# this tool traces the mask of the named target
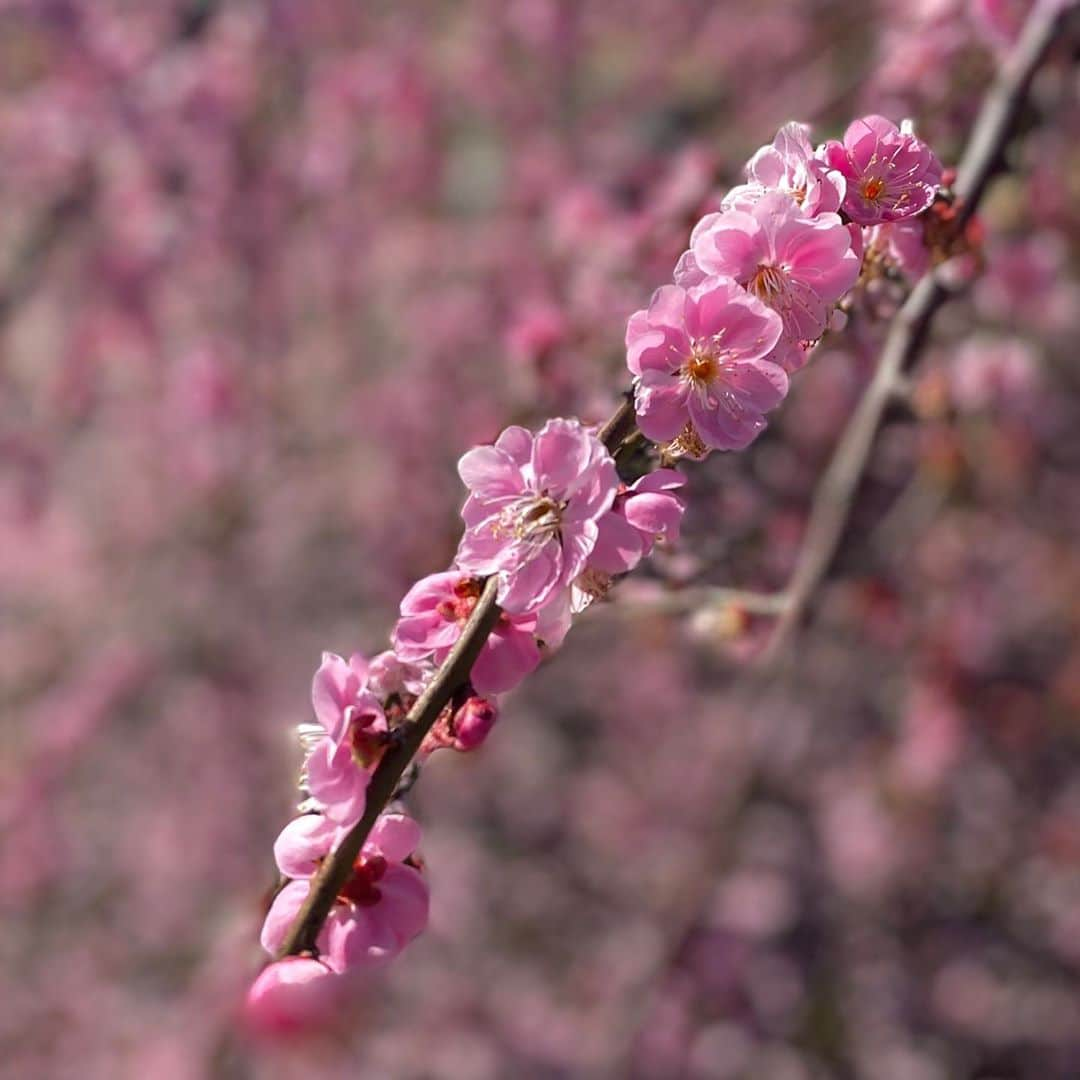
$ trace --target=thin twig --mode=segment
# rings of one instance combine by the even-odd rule
[[[386,752],[373,774],[366,795],[366,806],[362,818],[348,833],[314,878],[309,892],[279,952],[279,957],[317,951],[316,939],[340,889],[345,885],[358,855],[378,816],[390,801],[401,778],[418,750],[423,739],[453,695],[467,681],[472,665],[501,613],[496,601],[498,578],[487,579],[482,595],[446,661],[411,709],[401,729],[404,733],[400,741]]]
[[[807,531],[794,572],[785,593],[789,601],[783,608],[763,659],[767,664],[778,659],[805,617],[815,595],[835,559],[883,417],[905,372],[914,364],[935,314],[950,294],[939,270],[933,270],[921,279],[893,320],[874,376],[842,436],[814,496]],[[985,99],[958,170],[956,228],[961,231],[975,212],[992,176],[996,172],[1035,73],[1077,3],[1044,2],[1037,4]]]
[[[695,586],[659,591],[654,595],[647,596],[621,597],[612,603],[595,605],[589,610],[606,611],[622,616],[676,615],[701,610],[737,609],[751,615],[778,616],[789,602],[785,592],[769,592],[710,586]]]

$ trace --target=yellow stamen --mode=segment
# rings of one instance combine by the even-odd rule
[[[706,384],[715,379],[718,373],[718,364],[716,358],[708,353],[695,351],[688,360],[686,369],[688,377],[694,382],[700,384]]]

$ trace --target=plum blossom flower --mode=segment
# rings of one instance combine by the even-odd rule
[[[800,367],[806,359],[800,343],[817,341],[827,327],[832,306],[854,285],[860,271],[860,252],[854,249],[852,234],[836,213],[821,213],[813,218],[806,217],[789,196],[775,191],[764,196],[746,210],[731,210],[704,216],[692,232],[690,255],[677,268],[676,281],[682,283],[703,273],[731,277],[782,317],[784,334],[775,360],[790,371]]]
[[[596,436],[576,420],[550,420],[536,436],[518,426],[506,428],[494,445],[474,448],[459,460],[459,475],[471,492],[462,512],[466,527],[456,558],[457,565],[473,575],[499,574],[498,603],[508,614],[534,613],[579,574],[598,537],[597,520],[610,508],[619,483],[613,460]]]
[[[1038,404],[1042,375],[1037,355],[1029,344],[1020,339],[1010,338],[997,339],[980,336],[964,343],[955,353],[947,369],[952,399],[957,409],[965,414],[989,410],[997,410],[1019,416],[1034,414]]]
[[[628,366],[635,376],[635,402],[640,430],[650,438],[664,443],[686,434],[688,443],[698,439],[705,448],[740,449],[749,444],[766,426],[764,415],[786,396],[789,378],[780,366],[765,359],[779,340],[782,329],[780,317],[728,278],[709,278],[688,290],[674,284],[657,290],[648,308],[635,313],[629,321],[626,336]]]
[[[606,594],[616,576],[630,571],[648,554],[658,540],[674,541],[678,538],[685,502],[674,492],[685,484],[686,477],[676,469],[661,468],[642,477],[629,487],[622,485],[612,508],[599,522],[599,537],[585,569],[574,583],[573,610],[580,611],[594,600]]]
[[[910,218],[893,222],[883,223],[866,230],[865,248],[868,255],[884,257],[911,280],[918,280],[930,267],[933,258],[925,240],[924,218]]]
[[[291,956],[270,964],[262,971],[248,990],[242,1012],[245,1027],[251,1035],[270,1040],[287,1040],[317,1034],[334,1025],[341,1000],[340,978],[328,966],[316,959]]]
[[[422,661],[412,662],[407,661],[391,649],[378,654],[371,660],[367,676],[368,689],[384,702],[393,696],[413,699],[422,692],[433,672],[433,666]]]
[[[686,484],[686,476],[677,469],[660,468],[640,478],[617,496],[615,509],[637,533],[642,545],[642,557],[648,555],[657,541],[673,542],[678,540],[685,507],[683,499],[672,493]]]
[[[354,863],[352,874],[342,887],[316,941],[321,960],[333,971],[342,972],[354,967],[380,965],[392,959],[427,926],[429,900],[427,886],[416,867],[406,863],[419,844],[419,826],[403,813],[385,813],[378,818]],[[264,950],[275,956],[310,889],[309,879],[347,831],[321,814],[308,814],[290,821],[275,842],[274,851],[279,870],[292,879],[276,896],[263,924],[261,939]]]
[[[315,740],[305,761],[305,785],[315,805],[339,825],[352,825],[362,816],[371,767],[378,761],[389,731],[382,704],[369,687],[370,665],[364,657],[356,653],[347,661],[333,653],[325,653],[312,685],[312,702],[316,718],[324,733]]]
[[[478,578],[454,570],[427,576],[413,586],[401,602],[401,616],[393,632],[394,652],[403,661],[420,661],[429,658],[437,665],[445,660],[476,606],[483,589]],[[472,684],[480,694],[505,692],[513,688],[540,663],[541,653],[535,637],[538,619],[536,614],[512,615],[503,612],[475,661],[471,674]]]
[[[722,201],[722,209],[746,209],[770,191],[784,192],[793,198],[807,216],[813,217],[820,213],[835,213],[839,210],[845,194],[845,178],[816,157],[808,136],[810,130],[807,125],[791,122],[781,128],[771,144],[758,150],[746,165],[748,183],[732,188]]]
[[[829,141],[820,149],[824,162],[847,178],[847,186],[843,209],[854,222],[860,225],[870,225],[909,218],[927,209],[934,200],[942,175],[941,164],[929,146],[915,136],[910,121],[904,121],[900,128],[882,116],[870,115],[852,122],[845,131],[843,142]]]

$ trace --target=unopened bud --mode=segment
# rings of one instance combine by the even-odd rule
[[[474,696],[470,698],[454,714],[452,727],[454,748],[460,751],[467,751],[475,749],[481,745],[494,725],[498,717],[497,705],[491,700]]]
[[[266,966],[249,989],[243,1006],[242,1017],[247,1033],[258,1040],[290,1040],[319,1035],[335,1023],[340,1002],[341,984],[339,977],[318,960],[306,957],[289,957]]]

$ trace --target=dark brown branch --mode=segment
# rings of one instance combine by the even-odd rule
[[[1018,41],[1004,61],[993,84],[986,96],[959,167],[955,190],[960,199],[956,222],[957,229],[963,228],[975,213],[990,181],[1001,168],[1004,151],[1026,101],[1032,80],[1054,42],[1068,29],[1073,29],[1080,4],[1075,0],[1037,0]]]
[[[339,892],[348,879],[356,859],[378,817],[394,797],[403,776],[412,762],[423,740],[453,696],[467,681],[474,662],[501,614],[497,602],[497,578],[491,577],[485,583],[481,597],[451,652],[421,696],[417,700],[399,730],[399,739],[384,755],[374,772],[367,790],[364,814],[322,866],[279,951],[278,957],[317,952],[317,937]],[[599,430],[598,436],[612,454],[635,429],[635,415],[631,397],[627,395],[617,411]]]
[[[598,437],[613,456],[621,444],[632,435],[636,427],[636,417],[632,392],[626,392],[623,397],[623,401],[612,416],[597,432]]]
[[[483,592],[458,641],[432,681],[415,703],[400,730],[403,734],[399,742],[386,752],[373,774],[367,791],[365,813],[322,866],[279,952],[283,956],[317,951],[316,939],[337,895],[348,879],[356,859],[377,818],[392,798],[399,781],[418,750],[422,741],[454,694],[467,681],[472,665],[501,613],[496,601],[497,578],[493,577],[486,582]]]
[[[905,372],[914,364],[934,316],[949,294],[937,269],[921,279],[893,320],[874,376],[840,440],[815,494],[806,534],[792,578],[783,594],[786,599],[765,656],[766,662],[777,659],[802,622],[819,587],[834,561],[886,410]],[[955,191],[958,197],[957,230],[969,222],[999,165],[1036,71],[1076,5],[1075,0],[1055,12],[1050,4],[1037,5],[986,97],[958,169]]]

